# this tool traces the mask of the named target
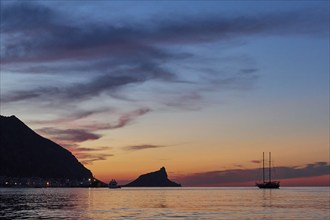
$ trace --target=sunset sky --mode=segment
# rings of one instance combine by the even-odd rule
[[[170,178],[189,186],[252,185],[261,166],[262,153],[271,151],[278,176],[289,185],[329,185],[329,1],[323,1],[156,1],[1,1],[1,109],[1,115],[15,115],[38,133],[58,143],[73,153],[98,178],[104,181],[114,178],[121,184],[133,179],[143,173],[154,171],[165,165]]]

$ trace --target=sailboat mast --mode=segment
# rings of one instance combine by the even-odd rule
[[[271,182],[271,152],[269,152],[269,182]]]
[[[264,159],[264,151],[263,153],[263,182],[265,182],[265,172]]]

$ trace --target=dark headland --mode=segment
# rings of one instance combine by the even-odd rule
[[[108,185],[94,178],[92,172],[83,166],[72,153],[54,142],[39,135],[31,129],[15,116],[6,117],[0,115],[0,187],[106,187]],[[142,175],[123,187],[179,187],[182,186],[168,179],[167,172],[163,166],[160,170]]]
[[[83,166],[72,153],[54,142],[39,135],[27,126],[15,116],[6,117],[0,115],[0,186],[32,187],[47,186],[91,187],[92,186],[104,186],[105,184],[94,178],[92,172]]]
[[[163,166],[160,170],[153,172],[141,175],[137,179],[126,185],[123,186],[125,187],[181,187],[181,184],[176,183],[168,179],[167,173],[165,168]]]

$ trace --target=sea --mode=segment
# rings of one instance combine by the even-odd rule
[[[97,188],[0,188],[0,219],[7,219],[122,219],[208,219],[282,219],[320,219],[325,220],[330,218],[330,187],[283,187],[279,189],[260,189],[253,187],[209,187],[205,188],[197,187],[183,187],[181,188],[123,188],[119,189]]]

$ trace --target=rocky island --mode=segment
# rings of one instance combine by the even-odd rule
[[[153,172],[141,175],[137,179],[126,185],[123,186],[125,187],[181,187],[181,184],[176,183],[168,179],[167,173],[165,167],[162,167],[160,170]]]

